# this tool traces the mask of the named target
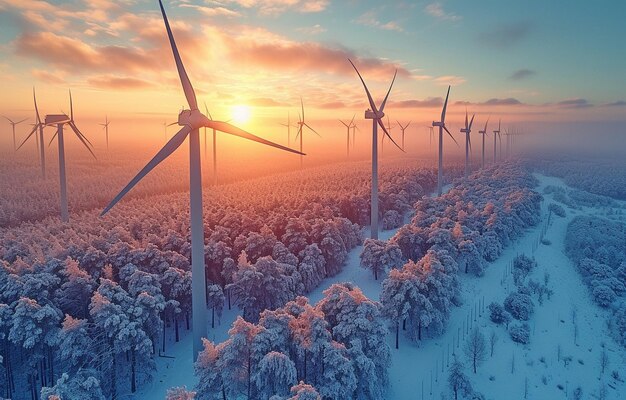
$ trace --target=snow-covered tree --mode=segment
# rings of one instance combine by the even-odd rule
[[[80,369],[75,375],[70,376],[64,372],[53,387],[43,387],[41,391],[41,399],[47,399],[69,400],[71,399],[92,400],[105,400],[100,384],[99,380],[95,377],[96,371]]]
[[[291,388],[291,396],[286,400],[322,400],[320,395],[314,387],[301,381],[301,382]]]
[[[290,389],[296,382],[296,371],[295,364],[284,354],[279,352],[271,351],[262,358],[255,369],[253,379],[258,397],[263,398],[269,398],[274,395],[284,396],[289,394]]]
[[[166,400],[196,400],[196,392],[188,391],[185,386],[180,387],[176,387],[168,389],[166,395]]]
[[[510,314],[505,310],[503,306],[498,303],[493,302],[489,304],[488,309],[490,313],[490,320],[497,324],[503,324],[508,325],[511,319]]]
[[[509,312],[513,318],[525,321],[529,320],[534,311],[534,306],[531,298],[526,294],[519,292],[511,292],[505,300],[504,305],[505,310]]]
[[[458,400],[458,395],[466,396],[470,395],[473,391],[470,381],[463,371],[464,368],[462,363],[455,357],[449,370],[448,380],[448,384],[454,396],[454,400]]]
[[[366,239],[364,243],[363,249],[360,255],[361,262],[361,266],[372,271],[376,281],[379,275],[392,268],[399,267],[402,261],[402,252],[397,244],[380,240],[372,239]]]
[[[509,328],[509,332],[511,339],[515,342],[519,343],[526,344],[530,343],[530,326],[526,323],[512,323]]]

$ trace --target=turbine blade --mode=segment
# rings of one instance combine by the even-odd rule
[[[389,134],[387,130],[384,125],[380,119],[377,119],[377,121],[379,125],[383,130],[385,134],[392,142],[397,148],[403,152],[405,152],[393,139]],[[384,139],[384,136],[383,137]]]
[[[185,140],[192,128],[188,126],[184,126],[181,130],[170,139],[165,145],[150,161],[122,190],[109,204],[102,212],[100,216],[104,215],[118,202],[144,177],[160,163],[173,153]]]
[[[397,68],[394,73],[394,76],[392,80],[391,84],[385,97],[382,103],[381,102],[380,111],[382,112],[384,110],[387,100],[392,88],[396,78],[397,74]]]
[[[5,116],[2,116],[7,120],[12,124],[13,124],[13,121],[12,120]]]
[[[14,124],[17,125],[28,120],[28,118],[26,118],[24,119],[19,121]]]
[[[301,96],[301,100],[302,116],[302,121],[306,120],[305,119],[305,116],[303,102],[302,98]]]
[[[304,155],[305,154],[287,147],[283,146],[259,137],[243,130],[228,123],[219,121],[211,121],[207,127],[226,133],[263,144],[277,148],[283,150],[297,154]]]
[[[95,159],[97,159],[92,149],[91,143],[88,140],[78,129],[73,123],[69,123],[70,127],[74,132],[79,139],[88,150],[94,158]]]
[[[474,113],[470,121],[469,125],[468,130],[471,130],[471,126],[472,127],[475,116],[475,115]]]
[[[351,126],[354,122],[354,121],[356,114],[354,114],[351,120],[350,125]]]
[[[178,125],[178,122],[174,122],[169,124],[166,126],[168,127],[175,125]]]
[[[57,136],[58,134],[58,129],[57,129],[54,134],[49,143],[49,147]]]
[[[170,43],[181,82],[186,98],[191,110],[196,110],[198,109],[196,96],[193,87],[187,74],[179,53],[168,19],[163,6],[162,0],[159,0],[160,7]]]
[[[353,62],[349,59],[348,60],[351,64],[357,73],[363,85],[367,95],[371,110],[375,113],[378,111],[376,107],[372,97],[361,75],[356,67]]]
[[[69,90],[70,108],[70,121],[73,121],[73,104],[72,99],[71,90]]]
[[[441,121],[442,123],[445,122],[445,118],[447,106],[450,90],[450,85],[449,85],[446,97],[442,111],[441,117]]]
[[[308,124],[304,123],[303,122],[304,126],[306,126],[308,128],[320,137],[322,136],[311,127]]]
[[[23,141],[16,149],[17,152],[28,140],[32,135],[36,133],[37,129],[39,128],[39,124],[36,124],[31,131]]]
[[[341,122],[344,126],[349,127],[348,125],[341,120],[338,121]]]
[[[443,126],[443,128],[449,135],[459,148],[459,144],[454,137],[447,128],[448,127]]]
[[[466,107],[465,123],[465,128],[468,129],[469,129],[468,120],[468,114],[467,109]]]
[[[297,140],[302,131],[302,125],[298,125],[300,126],[296,126],[298,127],[298,131],[296,136],[294,140]]]
[[[468,139],[470,154],[472,151],[471,136],[468,132]]]
[[[41,119],[39,113],[37,104],[36,99],[35,89],[33,86],[33,92],[34,104],[36,112],[37,123],[41,123]]]

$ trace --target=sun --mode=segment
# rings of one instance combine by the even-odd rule
[[[251,110],[249,106],[245,105],[236,105],[232,107],[231,112],[233,121],[239,124],[243,124],[249,121],[251,114]]]

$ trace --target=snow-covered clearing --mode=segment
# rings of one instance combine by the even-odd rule
[[[578,212],[568,209],[566,218],[554,217],[544,236],[553,243],[547,246],[537,242],[547,219],[547,207],[552,201],[552,195],[544,195],[542,206],[542,223],[524,234],[521,238],[506,248],[499,259],[487,266],[484,277],[478,278],[464,274],[460,275],[464,304],[453,309],[446,333],[435,339],[427,339],[418,346],[401,335],[399,350],[395,349],[394,336],[391,332],[387,337],[392,355],[392,365],[390,369],[390,399],[441,399],[443,392],[450,398],[447,382],[447,368],[455,352],[467,365],[463,349],[464,339],[473,327],[478,326],[487,339],[494,330],[498,338],[493,357],[489,356],[479,367],[475,376],[467,366],[466,371],[475,389],[483,393],[487,399],[523,399],[526,390],[529,399],[572,398],[572,391],[580,385],[585,398],[598,395],[602,381],[607,384],[607,399],[623,399],[626,395],[626,384],[611,377],[612,371],[626,371],[626,352],[609,337],[606,325],[607,314],[594,304],[577,272],[563,252],[565,232],[569,221],[579,213],[595,214],[600,210],[587,208]],[[493,301],[502,303],[507,294],[516,289],[509,271],[513,257],[522,253],[536,258],[538,266],[531,275],[535,280],[542,281],[546,271],[550,274],[549,287],[555,293],[541,305],[536,304],[535,312],[529,322],[531,329],[531,343],[525,346],[512,342],[506,329],[489,321],[487,305]],[[185,385],[191,389],[196,383],[191,361],[191,336],[183,332],[180,343],[168,343],[168,354],[174,358],[159,358],[154,381],[143,387],[132,399],[163,399],[168,388]],[[347,264],[339,274],[326,280],[308,296],[312,304],[323,298],[323,291],[336,282],[353,282],[370,298],[378,300],[383,278],[375,281],[371,272],[359,266],[359,256],[362,250],[361,245],[350,252]],[[209,339],[218,342],[227,339],[227,333],[239,310],[225,310],[219,325],[209,331]],[[540,182],[539,193],[548,185],[567,187],[560,179],[536,175]],[[603,343],[607,350],[610,361],[604,376],[600,380],[600,354]],[[578,322],[578,337],[575,344],[572,312],[575,308]],[[381,232],[381,239],[388,239],[395,234],[395,230]]]

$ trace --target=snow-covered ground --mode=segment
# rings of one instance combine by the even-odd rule
[[[464,305],[452,309],[449,326],[441,337],[424,341],[419,347],[401,335],[399,349],[395,350],[394,335],[390,333],[387,338],[392,354],[390,399],[441,399],[443,394],[451,398],[447,384],[447,368],[455,351],[464,362],[463,344],[468,332],[477,324],[487,339],[494,330],[498,338],[493,357],[489,357],[480,365],[476,376],[466,367],[466,372],[475,388],[489,399],[523,399],[526,388],[529,399],[547,399],[572,398],[572,391],[579,386],[583,389],[584,398],[598,394],[602,382],[606,383],[607,399],[626,399],[626,383],[611,378],[611,371],[619,371],[622,379],[626,376],[626,352],[610,338],[606,326],[607,314],[592,302],[582,281],[563,251],[567,223],[578,214],[568,209],[566,218],[554,217],[544,236],[552,242],[550,246],[536,244],[547,219],[547,207],[552,201],[552,195],[546,195],[542,205],[543,222],[505,249],[500,258],[488,266],[483,277],[478,278],[460,274]],[[539,266],[533,272],[534,279],[542,282],[545,270],[550,274],[549,286],[555,293],[541,305],[536,304],[535,313],[529,322],[531,327],[531,343],[525,346],[512,342],[504,327],[499,327],[489,321],[486,306],[493,301],[502,303],[507,294],[515,289],[509,269],[514,256],[522,253],[536,258]],[[132,399],[163,399],[168,388],[185,385],[192,389],[196,382],[191,361],[191,336],[184,331],[180,343],[170,344],[168,354],[174,358],[159,358],[154,381],[143,387]],[[336,282],[353,282],[370,298],[378,301],[383,277],[375,281],[371,272],[359,266],[359,256],[363,247],[357,247],[350,252],[347,264],[339,274],[326,280],[308,296],[312,304],[323,298],[323,291]],[[209,339],[218,342],[227,339],[227,332],[239,311],[235,309],[224,311],[220,324],[209,332]],[[540,182],[539,193],[548,185],[567,187],[560,179],[536,175]],[[600,380],[600,354],[603,343],[611,361],[604,375]],[[575,344],[572,314],[574,307],[577,311],[578,338]],[[380,233],[381,239],[388,239],[396,233],[392,230]],[[597,213],[597,209],[583,209],[582,213]],[[571,360],[566,367],[565,362],[570,356]]]

